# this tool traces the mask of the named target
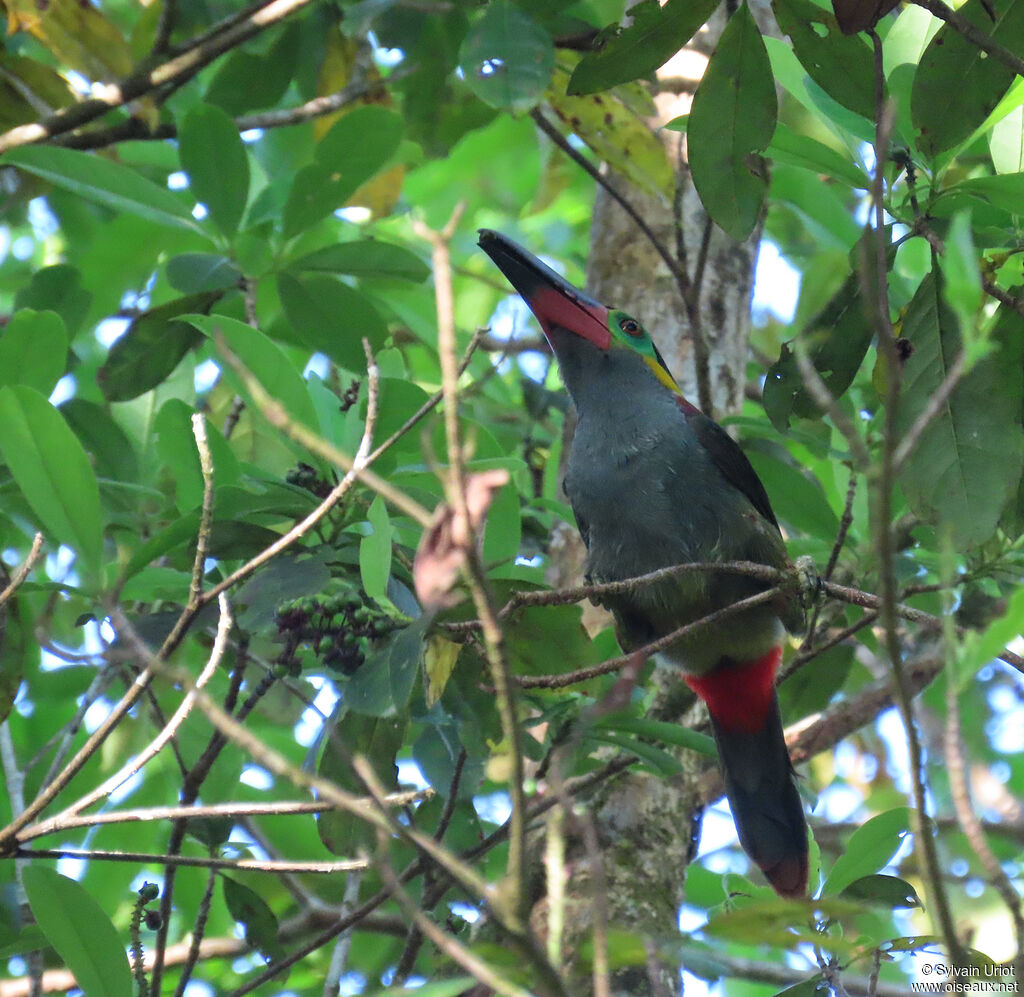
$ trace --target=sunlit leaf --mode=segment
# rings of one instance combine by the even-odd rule
[[[179,129],[179,151],[182,163],[189,176],[191,190],[197,200],[206,206],[214,222],[226,237],[233,236],[245,210],[249,188],[249,169],[248,156],[234,122],[222,109],[211,105],[198,105],[189,111]]]
[[[729,20],[693,100],[688,127],[690,163],[694,184],[710,217],[734,239],[741,240],[750,235],[759,218],[767,191],[766,167],[759,154],[767,148],[775,128],[777,104],[771,67],[758,26],[744,3]]]
[[[36,863],[22,870],[23,882],[35,920],[46,937],[74,975],[75,981],[86,997],[131,997],[133,990],[130,972],[124,946],[107,914],[80,884]]]
[[[966,39],[952,25],[946,24],[936,34],[922,56],[914,78],[911,106],[918,145],[927,155],[933,156],[952,148],[968,138],[992,112],[1014,79],[1013,71]],[[968,0],[957,10],[960,17],[1018,56],[1024,56],[1024,0]]]
[[[34,311],[30,309],[21,309],[10,318],[0,337],[0,387],[7,384],[22,384],[30,387],[48,396],[65,370],[69,343],[66,329],[60,316],[51,311]]]
[[[670,0],[661,6],[654,0],[648,0],[631,6],[629,13],[632,23],[604,42],[601,48],[584,56],[573,72],[568,84],[568,94],[584,95],[650,75],[686,44],[716,9],[718,0]]]
[[[35,145],[11,149],[4,153],[4,164],[21,168],[77,195],[115,210],[128,212],[162,225],[193,230],[199,229],[186,202],[164,187],[158,186],[136,171],[107,158],[62,147]]]
[[[822,890],[822,897],[839,895],[850,884],[863,877],[875,873],[889,863],[912,827],[912,811],[906,807],[898,807],[871,818],[853,832],[843,852],[836,861],[827,877]]]
[[[24,386],[7,386],[0,389],[0,423],[5,428],[0,436],[0,449],[15,481],[51,540],[72,545],[92,571],[99,569],[102,551],[102,522],[98,488],[94,472],[81,445],[58,411],[36,390]]]

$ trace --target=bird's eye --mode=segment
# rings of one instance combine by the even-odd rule
[[[633,318],[626,317],[620,320],[620,329],[624,332],[631,336],[639,336],[642,330],[640,324]]]

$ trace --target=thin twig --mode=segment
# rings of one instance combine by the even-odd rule
[[[937,920],[951,959],[958,964],[963,963],[964,953],[956,932],[944,885],[936,847],[927,816],[926,805],[927,798],[923,754],[916,726],[911,685],[905,670],[897,624],[898,620],[894,552],[891,522],[895,472],[894,457],[897,445],[897,416],[902,384],[901,369],[891,320],[887,280],[888,266],[884,201],[884,176],[894,111],[885,98],[882,43],[876,32],[871,31],[874,54],[876,124],[874,145],[875,167],[872,185],[875,242],[874,271],[877,339],[887,372],[880,469],[874,479],[870,504],[872,532],[879,564],[880,588],[880,614],[886,650],[891,661],[894,692],[904,725],[909,757],[913,802],[914,842],[921,855],[933,914]]]
[[[837,532],[826,567],[821,577],[825,581],[829,581],[833,574],[853,520],[853,505],[856,494],[857,480],[857,474],[851,470],[843,512]],[[819,600],[814,607],[809,624],[804,644],[808,649],[813,645],[817,624],[819,620],[822,605]]]
[[[948,633],[946,643],[947,652],[946,673],[946,701],[947,713],[944,736],[944,752],[954,810],[968,843],[984,869],[991,884],[1007,906],[1014,928],[1017,950],[1015,961],[1018,978],[1024,975],[1024,915],[1022,911],[1021,898],[989,845],[971,798],[961,726],[959,698],[960,690],[954,651],[950,639],[953,635]]]
[[[98,95],[59,111],[43,121],[17,126],[0,135],[0,154],[14,147],[40,142],[73,130],[142,96],[188,78],[225,52],[240,45],[250,37],[308,5],[313,0],[272,0],[235,25],[210,38],[196,42],[184,52],[149,70],[137,72],[121,82],[98,88]]]
[[[6,603],[25,580],[39,558],[41,554],[44,538],[42,533],[37,532],[34,536],[30,550],[24,561],[15,571],[10,581],[0,594],[0,608]]]
[[[280,403],[270,396],[219,334],[215,339],[219,352],[240,377],[263,415],[274,426],[321,457],[343,468],[346,473],[378,493],[388,502],[426,528],[432,521],[431,514],[403,492],[364,466],[356,466],[353,457],[336,447],[293,419]],[[305,530],[314,524],[309,522]]]
[[[352,941],[352,932],[349,930],[340,934],[336,939],[329,966],[322,988],[323,997],[334,997],[338,994],[340,981],[345,974]],[[344,896],[339,913],[342,917],[356,907],[363,871],[353,871],[347,876]]]
[[[203,895],[199,903],[196,917],[190,940],[188,953],[182,967],[174,997],[184,997],[190,981],[191,976],[199,960],[207,923],[212,906],[215,888],[218,880],[216,870],[210,869]],[[162,962],[166,964],[166,956]]]
[[[325,813],[337,809],[328,801],[295,801],[247,803],[242,801],[207,805],[154,807],[80,815],[57,816],[27,827],[16,836],[20,844],[53,833],[61,833],[74,828],[126,823],[143,823],[184,819],[226,818],[239,819],[250,816],[288,816]],[[387,805],[403,807],[430,799],[434,794],[432,789],[389,794],[384,798]],[[367,798],[365,802],[368,806],[371,801]]]
[[[808,354],[807,347],[802,337],[798,336],[793,340],[793,351],[802,380],[803,385],[814,402],[828,414],[833,424],[843,437],[848,445],[854,467],[861,471],[865,471],[871,466],[871,458],[867,448],[856,428],[825,383]]]
[[[106,797],[145,766],[171,740],[195,707],[195,692],[189,692],[184,698],[158,735],[141,751],[120,769],[97,787],[73,803],[55,819],[76,816],[83,810]],[[222,596],[220,600],[220,615],[213,647],[206,664],[195,681],[194,690],[202,689],[214,675],[219,667],[227,646],[227,637],[233,621],[226,597]]]
[[[467,579],[480,622],[510,766],[508,785],[511,804],[510,840],[506,873],[510,889],[505,900],[509,908],[503,919],[513,921],[516,932],[524,930],[528,908],[526,889],[526,842],[524,772],[522,733],[518,720],[514,686],[505,651],[503,635],[484,569],[480,560],[467,500],[464,461],[458,421],[458,370],[449,244],[465,206],[460,202],[442,231],[433,231],[421,222],[414,223],[414,231],[431,244],[434,279],[449,473],[445,489],[447,499],[457,518],[464,523],[467,534],[465,557]]]
[[[698,620],[688,623],[653,641],[622,655],[607,660],[597,665],[563,674],[535,676],[521,676],[515,680],[521,688],[560,688],[597,677],[624,668],[639,655],[649,657],[669,646],[679,639],[745,610],[778,598],[780,589],[771,588],[713,612]]]
[[[199,457],[203,484],[203,493],[199,529],[197,535],[196,548],[187,606],[192,610],[198,605],[202,595],[205,570],[206,553],[211,532],[214,500],[214,466],[207,436],[204,415],[198,412],[192,415],[191,422]]]
[[[529,991],[508,982],[478,956],[464,946],[452,935],[445,932],[422,911],[401,884],[398,877],[383,853],[386,839],[382,837],[381,857],[374,863],[382,882],[419,932],[425,936],[446,956],[495,993],[508,997],[531,997]]]
[[[231,869],[278,874],[282,872],[320,874],[333,874],[367,868],[367,863],[361,859],[329,861],[310,861],[235,859],[218,857],[194,856],[92,849],[62,848],[43,849],[19,848],[16,854],[21,858],[74,858],[86,860],[155,864],[166,866],[182,866],[215,869]]]
[[[370,453],[367,462],[371,463],[410,431],[443,400],[443,390],[438,390],[429,398],[399,427],[382,443]],[[458,378],[462,375],[468,367],[474,353],[478,346],[482,344],[483,330],[477,330],[474,334],[458,367]]]

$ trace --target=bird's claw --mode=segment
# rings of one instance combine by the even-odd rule
[[[817,571],[812,558],[808,555],[802,555],[796,559],[794,566],[798,587],[798,599],[806,611],[815,605],[824,591],[824,583]]]

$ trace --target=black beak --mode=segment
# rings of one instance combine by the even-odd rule
[[[549,338],[553,328],[564,329],[585,339],[604,350],[609,348],[611,341],[608,308],[575,287],[525,249],[504,235],[493,230],[481,229],[479,233],[479,246],[487,253],[531,309]]]

